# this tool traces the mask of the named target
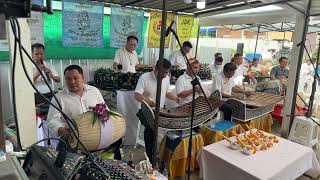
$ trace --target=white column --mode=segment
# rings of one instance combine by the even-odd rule
[[[36,118],[35,109],[34,92],[25,75],[22,66],[21,61],[21,57],[18,51],[16,57],[15,84],[15,88],[16,102],[18,125],[19,123],[20,138],[22,146],[30,145],[36,141]],[[30,28],[25,18],[19,18],[18,21],[20,25],[21,39],[22,45],[26,50],[31,56],[31,47]],[[10,57],[10,63],[13,64],[14,50],[14,45],[15,39],[9,22],[7,20],[7,34],[9,43]],[[33,77],[32,68],[32,63],[29,61],[27,56],[23,52],[23,57],[28,73],[31,78]]]
[[[295,30],[293,34],[293,47],[291,51],[289,59],[290,67],[288,82],[288,83],[285,100],[283,111],[283,117],[281,135],[284,137],[288,137],[290,130],[290,119],[289,115],[288,117],[286,116],[291,114],[292,103],[296,101],[293,99],[297,97],[297,92],[294,91],[295,82],[296,80],[298,85],[300,79],[296,79],[296,74],[299,73],[300,75],[300,71],[301,63],[303,62],[299,62],[299,56],[300,52],[304,52],[304,50],[300,51],[300,48],[303,48],[303,46],[296,46],[303,40],[304,34],[304,28],[305,21],[309,21],[308,20],[303,14],[299,13],[296,16],[296,21]],[[306,3],[307,5],[309,0],[305,0],[305,5]]]

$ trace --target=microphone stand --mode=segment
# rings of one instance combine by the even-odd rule
[[[190,176],[191,170],[190,171],[191,165],[192,147],[192,131],[194,118],[195,112],[195,88],[198,84],[205,98],[208,105],[209,105],[211,112],[213,109],[198,79],[195,73],[191,67],[191,65],[184,51],[182,50],[181,51],[182,55],[183,54],[185,62],[190,69],[194,78],[191,82],[192,86],[192,110],[191,115],[190,134],[189,138],[188,155],[188,180],[190,180]],[[170,27],[170,32],[172,32],[179,45],[180,49],[183,49],[178,36],[175,31],[171,28]]]

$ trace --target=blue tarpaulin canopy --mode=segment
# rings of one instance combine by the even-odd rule
[[[251,62],[254,58],[254,57],[259,60],[260,58],[261,60],[262,55],[258,53],[254,54],[256,55],[254,56],[253,52],[252,54],[246,54],[246,57],[245,55],[246,60],[251,60]]]

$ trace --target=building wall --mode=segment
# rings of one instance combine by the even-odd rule
[[[257,33],[253,31],[249,31],[243,30],[234,31],[229,29],[223,28],[219,28],[217,31],[217,37],[220,38],[224,38],[239,39],[244,38],[251,39],[255,39],[257,35]],[[291,41],[292,39],[292,32],[284,32],[286,33],[280,32],[261,32],[263,33],[259,33],[259,38],[266,38],[270,40],[281,40],[286,39],[284,40]]]
[[[237,39],[246,38],[251,39],[255,39],[257,35],[257,33],[253,31],[245,31],[239,30],[235,31],[228,29],[223,28],[219,28],[217,31],[217,37],[220,38],[226,38]],[[266,35],[266,33],[259,33],[259,37],[267,36]]]

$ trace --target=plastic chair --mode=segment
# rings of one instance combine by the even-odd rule
[[[312,147],[317,144],[318,140],[319,128],[316,123],[314,123],[311,119],[304,116],[299,116],[295,117],[288,139],[289,139],[300,144],[310,147]],[[318,122],[320,121],[316,118],[312,118],[314,119]]]

